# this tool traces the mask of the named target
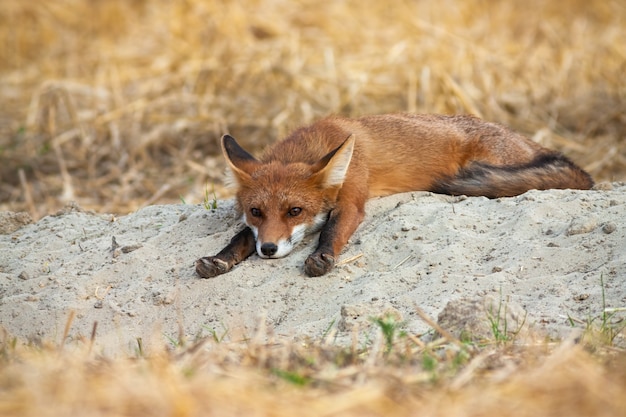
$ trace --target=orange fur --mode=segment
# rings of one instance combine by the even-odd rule
[[[237,187],[237,203],[248,226],[218,255],[197,260],[196,269],[201,277],[211,277],[227,271],[235,264],[255,251],[262,257],[278,257],[287,255],[304,235],[321,229],[319,247],[305,261],[305,272],[312,276],[325,274],[333,267],[335,259],[363,218],[365,202],[368,198],[402,192],[422,190],[458,195],[480,195],[493,198],[520,194],[530,189],[567,188],[588,189],[594,184],[589,175],[566,158],[501,125],[486,122],[471,116],[389,114],[368,116],[357,119],[329,117],[295,131],[281,142],[270,148],[258,160],[242,149],[232,137],[225,135],[222,140],[223,151]]]

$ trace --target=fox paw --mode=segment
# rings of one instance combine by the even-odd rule
[[[218,258],[214,257],[204,257],[197,260],[195,264],[196,273],[202,278],[211,278],[225,273],[230,270],[228,263]]]
[[[335,261],[334,257],[332,255],[325,253],[312,253],[306,260],[304,269],[306,274],[311,277],[315,277],[323,275],[327,273],[334,267]]]

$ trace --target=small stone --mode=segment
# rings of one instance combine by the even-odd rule
[[[616,229],[617,227],[615,223],[610,222],[603,224],[602,230],[605,234],[609,234],[613,233]]]
[[[489,340],[495,337],[493,325],[498,322],[499,331],[507,331],[506,337],[513,337],[519,332],[526,321],[526,311],[517,303],[513,301],[500,299],[494,295],[487,295],[483,297],[471,298],[466,297],[450,301],[438,315],[438,324],[461,340]]]

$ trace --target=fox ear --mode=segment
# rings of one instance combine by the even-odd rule
[[[345,179],[351,160],[354,148],[355,137],[353,133],[337,148],[329,153],[316,164],[314,169],[317,173],[315,174],[320,177],[323,187],[325,188],[342,185]]]
[[[250,174],[259,161],[241,147],[232,136],[225,134],[221,140],[222,151],[230,169],[231,176],[231,180],[235,180],[238,184],[250,178]]]

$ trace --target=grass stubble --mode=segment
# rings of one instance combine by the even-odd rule
[[[614,342],[624,343],[623,334],[609,343],[599,335],[608,331],[606,327],[589,327],[564,341],[555,342],[526,333],[524,338],[513,332],[505,341],[501,336],[504,326],[493,333],[495,338],[476,340],[458,340],[417,308],[417,312],[433,329],[425,335],[411,335],[392,317],[371,318],[378,330],[377,335],[365,344],[354,341],[350,347],[335,343],[334,329],[317,339],[294,339],[276,335],[260,321],[256,333],[248,337],[239,337],[230,332],[217,339],[214,333],[191,340],[164,341],[161,350],[146,353],[138,339],[138,347],[133,354],[109,357],[98,354],[96,328],[89,339],[65,343],[73,316],[69,316],[65,334],[60,342],[24,343],[4,333],[0,347],[0,415],[7,416],[357,416],[445,415],[450,416],[623,416],[626,408],[626,351]]]
[[[331,113],[351,115],[402,111],[473,114],[514,127],[547,146],[562,150],[600,181],[626,180],[626,84],[622,81],[626,68],[626,8],[622,2],[551,1],[501,2],[484,0],[458,1],[327,2],[270,0],[231,2],[191,0],[182,1],[60,0],[54,2],[5,0],[0,5],[0,210],[27,211],[35,220],[73,201],[98,212],[126,213],[149,204],[216,200],[230,195],[223,185],[218,139],[226,131],[241,139],[245,146],[259,150],[297,126]],[[328,334],[316,341],[278,338],[262,326],[251,338],[218,333],[186,343],[182,340],[159,352],[145,352],[141,345],[127,357],[106,357],[98,354],[96,325],[91,340],[69,344],[64,341],[28,344],[4,333],[0,347],[0,416],[173,416],[288,415],[605,416],[626,415],[626,354],[615,342],[623,340],[623,329],[607,328],[607,315],[589,321],[583,336],[558,342],[497,336],[481,343],[456,340],[452,335],[430,341],[401,331],[396,323],[379,319],[380,336],[366,346],[337,346]]]

